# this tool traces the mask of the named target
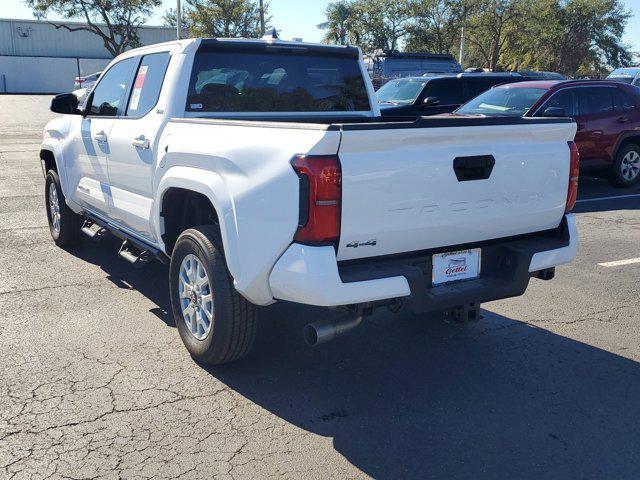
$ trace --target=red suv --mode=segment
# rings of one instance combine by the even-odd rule
[[[640,180],[640,88],[622,83],[610,81],[531,81],[496,86],[460,107],[455,113],[469,115],[512,116],[537,117],[544,116],[554,117],[571,116],[577,123],[576,143],[580,153],[581,171],[608,170],[613,183],[620,186],[631,186]]]

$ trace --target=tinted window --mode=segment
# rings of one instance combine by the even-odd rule
[[[627,110],[635,108],[635,99],[630,95],[626,92],[616,88],[616,92],[614,97],[615,101],[615,107],[616,111]]]
[[[115,64],[102,76],[100,81],[94,90],[89,115],[100,116],[115,116],[123,114],[123,102],[124,94],[127,90],[131,72],[136,59],[132,58],[127,58]]]
[[[596,114],[609,113],[614,111],[614,97],[613,99],[614,88],[598,87],[590,87],[584,89],[584,93],[587,100],[586,111],[587,114]]]
[[[187,112],[313,112],[370,111],[367,92],[357,59],[323,55],[299,55],[283,53],[211,52],[197,52],[194,62],[186,108]]]
[[[426,80],[422,81],[412,80],[390,80],[375,93],[379,104],[413,104],[422,91],[427,82]]]
[[[537,88],[497,87],[489,90],[470,101],[458,109],[455,113],[466,114],[479,114],[491,116],[523,116],[540,98],[547,91],[544,89]]]
[[[168,53],[164,52],[143,56],[139,67],[135,77],[126,115],[140,117],[145,115],[153,109],[157,103],[167,66],[170,58]]]
[[[548,100],[538,112],[539,113],[543,113],[546,109],[551,107],[564,109],[565,115],[571,117],[580,115],[579,100],[580,95],[578,93],[576,89],[564,89],[557,92]]]
[[[440,80],[433,80],[429,82],[425,95],[427,97],[437,97],[440,101],[440,105],[458,105],[463,103],[461,81],[458,79],[444,79]]]
[[[466,99],[468,100],[473,98],[486,91],[492,87],[496,85],[509,82],[509,79],[505,78],[463,78],[463,80],[466,85]]]

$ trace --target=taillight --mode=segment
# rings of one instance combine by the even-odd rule
[[[341,168],[338,156],[296,156],[292,161],[292,165],[300,180],[300,202],[299,225],[294,238],[298,242],[315,245],[330,244],[337,245],[340,234],[341,212]]]
[[[565,212],[570,212],[574,207],[577,199],[579,178],[579,162],[580,156],[578,148],[574,141],[568,142],[570,151],[570,159],[569,182],[568,189]]]

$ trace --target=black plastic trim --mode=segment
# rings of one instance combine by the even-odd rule
[[[400,299],[415,313],[422,313],[448,309],[471,303],[479,303],[522,295],[526,290],[531,277],[538,277],[538,272],[528,272],[532,257],[536,253],[566,247],[570,242],[569,229],[565,218],[557,229],[529,235],[487,242],[481,242],[429,250],[410,255],[383,257],[361,261],[338,262],[340,278],[346,283],[401,276],[407,278],[412,295]],[[461,250],[470,248],[482,248],[481,263],[481,276],[476,279],[436,286],[432,285],[432,254]]]
[[[273,41],[239,41],[219,39],[203,39],[199,47],[198,51],[227,51],[247,53],[248,52],[286,54],[317,55],[355,59],[359,59],[359,50],[354,47],[343,46],[341,47],[333,46],[313,45],[309,44]]]

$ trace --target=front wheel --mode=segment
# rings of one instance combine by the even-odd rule
[[[182,340],[192,357],[197,361],[212,365],[227,363],[237,360],[249,353],[257,335],[257,314],[255,306],[251,304],[236,291],[226,265],[220,233],[214,225],[206,225],[189,229],[182,233],[176,243],[173,251],[169,270],[170,280],[170,294],[174,320]]]
[[[81,226],[82,228],[82,217],[74,212],[68,207],[60,184],[60,180],[58,174],[54,169],[47,172],[45,183],[45,200],[48,222],[51,235],[57,246],[64,247],[78,244],[82,239]]]
[[[629,187],[635,184],[640,178],[640,147],[635,144],[627,144],[621,148],[616,155],[612,175],[612,184],[623,187]]]

